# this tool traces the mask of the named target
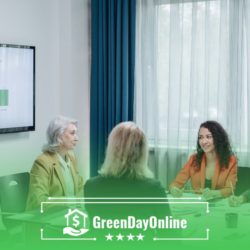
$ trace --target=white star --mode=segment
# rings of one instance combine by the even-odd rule
[[[144,236],[144,234],[143,236],[140,232],[140,234],[136,236],[138,240],[139,242],[139,240],[143,240]]]
[[[109,234],[105,236],[107,241],[110,240],[112,241],[113,235],[112,236],[109,232]]]
[[[123,240],[123,238],[124,236],[119,233],[120,234],[116,236],[117,238],[117,240]]]
[[[128,240],[133,240],[134,239],[134,235],[133,235],[130,233],[131,234],[127,235]]]

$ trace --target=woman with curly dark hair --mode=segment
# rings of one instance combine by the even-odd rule
[[[174,197],[178,197],[182,196],[184,184],[190,179],[194,192],[201,193],[206,200],[222,197],[226,197],[232,194],[236,184],[237,178],[237,160],[232,151],[227,133],[219,123],[215,121],[206,121],[200,125],[197,141],[197,152],[190,157],[188,161],[180,171],[175,179],[170,186],[170,191]]]

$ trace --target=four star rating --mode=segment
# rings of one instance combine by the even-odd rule
[[[109,232],[109,234],[105,236],[107,241],[117,240],[118,241],[128,240],[129,241],[135,241],[133,240],[142,241],[144,239],[144,235],[141,234],[141,233],[137,235],[132,235],[131,233],[128,235],[123,235],[120,233],[117,235],[111,235]]]

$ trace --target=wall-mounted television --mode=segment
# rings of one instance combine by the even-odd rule
[[[9,133],[29,131],[35,131],[35,47],[33,46],[20,45],[4,44],[0,44],[0,134],[5,133]]]

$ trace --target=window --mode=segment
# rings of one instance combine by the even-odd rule
[[[240,155],[250,151],[250,97],[249,76],[250,68],[249,64],[250,48],[250,3],[246,1],[217,0],[171,1],[167,0],[151,1],[138,1],[137,18],[136,51],[136,101],[135,108],[136,120],[145,131],[149,139],[151,146],[156,147],[162,146],[168,148],[186,148],[191,152],[196,146],[197,134],[199,125],[206,120],[218,120],[228,132],[234,148]],[[246,153],[244,163],[250,166],[250,158]]]

